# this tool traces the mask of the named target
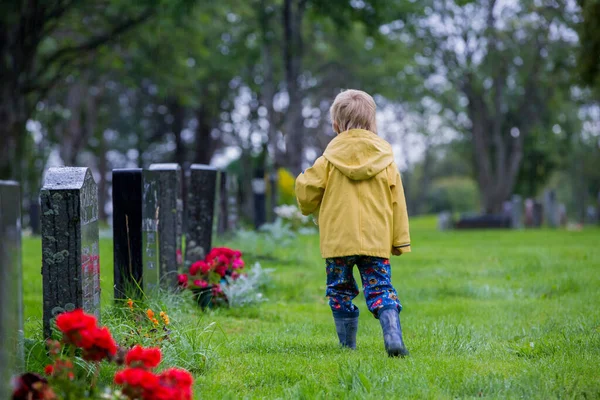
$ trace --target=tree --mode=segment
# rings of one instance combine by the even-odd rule
[[[32,114],[37,103],[45,98],[56,83],[74,71],[90,64],[94,57],[94,51],[116,39],[122,39],[126,33],[146,21],[156,12],[165,10],[163,3],[146,1],[140,2],[112,1],[101,4],[90,1],[76,1],[54,0],[41,3],[21,0],[2,2],[0,9],[0,102],[0,118],[3,122],[0,126],[0,178],[11,178],[20,179],[26,140],[25,124]],[[170,3],[169,7],[176,7],[181,4]]]
[[[579,24],[580,46],[580,50],[578,60],[580,73],[583,82],[591,87],[595,87],[600,95],[600,1],[594,0],[577,0],[582,9],[583,21]]]
[[[572,28],[577,17],[576,11],[561,2],[538,6],[532,2],[499,5],[493,0],[479,2],[467,1],[433,1],[428,2],[427,16],[411,23],[412,35],[404,39],[414,43],[424,53],[417,55],[420,62],[419,71],[425,78],[424,85],[449,114],[448,120],[460,121],[456,127],[470,137],[477,180],[484,211],[488,213],[500,212],[504,201],[509,198],[515,187],[525,153],[525,140],[535,131],[550,134],[561,104],[558,100],[571,88],[570,71],[574,66],[573,57],[577,36]]]

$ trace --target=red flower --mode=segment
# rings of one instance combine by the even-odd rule
[[[220,285],[218,284],[217,284],[213,286],[212,291],[212,295],[215,297],[219,296],[218,295],[223,293],[223,292]]]
[[[47,365],[44,370],[44,373],[49,376],[53,374],[54,370],[54,366],[52,365]]]
[[[192,396],[192,389],[193,379],[191,375],[188,371],[175,368],[171,368],[163,372],[159,377],[159,381],[162,387],[168,391],[171,391],[172,395],[173,395],[172,400],[191,400]]]
[[[161,350],[158,348],[149,348],[145,349],[141,346],[137,345],[127,353],[126,358],[126,365],[129,367],[134,367],[145,368],[150,369],[158,366],[161,361]]]
[[[155,374],[147,370],[140,368],[128,368],[116,373],[114,379],[115,384],[124,386],[123,391],[129,398],[142,399],[154,399],[154,393],[160,386],[158,378]]]
[[[199,271],[200,270],[202,261],[197,261],[191,265],[189,271],[190,275],[196,275]]]
[[[117,351],[117,345],[110,332],[106,327],[101,328],[96,328],[92,330],[82,332],[83,343],[87,345],[81,346],[84,350],[82,357],[89,361],[100,361],[105,358],[109,358],[115,355]]]
[[[221,264],[220,264],[215,268],[215,272],[222,277],[224,277],[225,276],[228,269],[227,265]]]
[[[187,287],[188,283],[188,275],[186,274],[179,274],[178,277],[178,284],[183,287]]]
[[[77,309],[70,312],[66,312],[61,314],[56,318],[56,322],[57,326],[63,333],[68,335],[75,331],[88,330],[97,327],[97,322],[96,318],[92,315],[86,314],[81,309]]]
[[[205,288],[208,287],[208,282],[207,282],[203,280],[195,280],[194,283],[194,285],[201,288]]]
[[[241,269],[243,268],[245,264],[243,260],[238,258],[236,259],[234,259],[232,263],[232,268],[235,269]]]
[[[208,274],[211,269],[211,265],[203,261],[199,262],[201,263],[200,269],[202,274]]]
[[[218,256],[218,262],[227,266],[230,262],[229,263],[229,258],[223,254],[222,254]]]

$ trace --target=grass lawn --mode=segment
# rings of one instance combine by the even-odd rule
[[[361,311],[357,351],[339,349],[332,319],[325,297],[325,268],[319,254],[317,237],[302,237],[290,248],[280,248],[272,255],[280,260],[263,262],[263,267],[275,268],[273,285],[266,293],[269,302],[247,308],[215,310],[205,314],[196,311],[185,314],[187,318],[199,320],[202,326],[216,322],[213,334],[204,336],[211,351],[207,367],[197,374],[195,392],[198,398],[374,398],[464,398],[484,396],[490,398],[600,398],[600,230],[591,228],[579,233],[565,230],[436,232],[434,219],[414,219],[411,226],[413,253],[392,259],[393,281],[404,307],[401,317],[406,343],[412,355],[406,359],[390,359],[385,354],[379,323],[367,312],[362,294],[355,300]],[[34,334],[40,327],[41,309],[40,241],[35,239],[24,239],[24,250],[26,335]],[[103,304],[111,303],[112,252],[110,240],[101,242],[101,263],[103,270]]]

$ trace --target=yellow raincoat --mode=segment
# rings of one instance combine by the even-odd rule
[[[328,258],[355,255],[363,255],[389,258],[392,248],[397,248],[403,253],[411,251],[407,210],[401,178],[393,156],[392,148],[386,141],[370,131],[359,129],[353,129],[340,134],[330,142],[323,155],[316,160],[314,165],[299,175],[296,181],[295,191],[300,209],[304,215],[314,214],[318,216],[322,258]]]

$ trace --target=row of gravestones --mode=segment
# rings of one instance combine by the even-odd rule
[[[562,204],[557,203],[555,192],[549,189],[544,196],[544,203],[527,198],[524,203],[521,196],[517,195],[513,195],[510,201],[506,201],[503,205],[503,211],[501,215],[471,217],[467,227],[475,227],[486,228],[488,227],[521,229],[525,226],[528,227],[540,228],[545,218],[548,227],[566,226],[566,207]],[[439,214],[438,219],[438,229],[443,231],[453,228],[454,224],[451,213],[446,211]]]
[[[215,202],[218,200],[219,230],[235,229],[237,209],[230,193],[235,193],[235,179],[228,183],[226,174],[206,165],[191,165],[187,209],[183,210],[181,194],[182,172],[178,164],[153,164],[147,169],[120,169],[113,172],[114,297],[119,298],[140,295],[142,291],[150,291],[158,287],[175,287],[180,267],[201,259],[211,247]],[[89,169],[64,167],[49,169],[40,195],[42,238],[43,314],[44,336],[49,337],[51,333],[51,320],[61,312],[81,308],[99,318],[100,304],[100,272],[97,186]],[[21,202],[19,185],[15,182],[0,181],[0,343],[0,398],[9,398],[7,377],[20,369],[23,358],[23,331],[20,206]],[[182,237],[185,232],[186,240],[185,261],[182,252]]]

